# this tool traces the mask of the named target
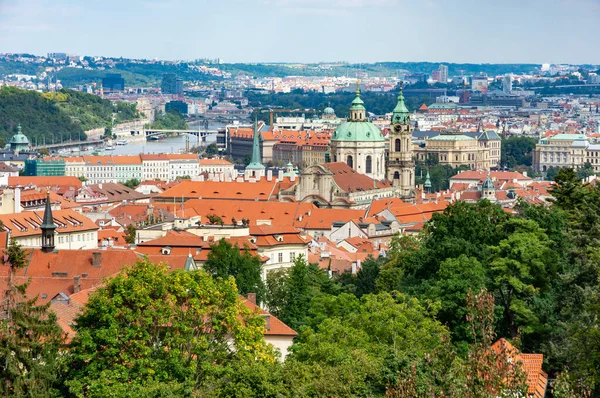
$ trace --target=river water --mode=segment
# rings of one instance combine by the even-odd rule
[[[148,141],[143,138],[137,136],[135,140],[129,140],[128,145],[117,145],[114,139],[113,144],[114,150],[108,151],[101,149],[95,150],[99,153],[106,155],[137,155],[143,153],[147,154],[158,153],[180,153],[185,152],[186,146],[186,140],[189,139],[189,144],[190,148],[198,145],[198,137],[191,135],[182,135],[171,137],[156,141]],[[206,141],[202,145],[207,145],[217,140],[214,135],[206,136]],[[212,130],[223,128],[225,124],[211,124],[207,127]],[[198,125],[190,122],[189,129],[197,129]],[[87,151],[80,154],[91,154],[93,151]],[[201,132],[205,126],[201,126],[200,128]]]

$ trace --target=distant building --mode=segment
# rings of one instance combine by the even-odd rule
[[[440,64],[438,69],[434,70],[431,75],[432,80],[446,84],[448,81],[448,68],[446,65]]]
[[[420,161],[425,161],[432,157],[438,161],[441,165],[448,165],[454,168],[465,165],[472,169],[481,169],[486,170],[499,167],[501,148],[501,139],[494,131],[479,131],[475,137],[463,134],[441,134],[431,137],[426,137],[424,146],[415,148],[416,159]]]
[[[485,93],[487,93],[488,87],[488,80],[487,76],[473,76],[470,78],[471,82],[471,87],[472,91],[479,91]]]
[[[125,82],[124,78],[122,78],[121,74],[112,74],[108,73],[106,77],[102,79],[102,87],[105,92],[110,91],[124,91],[125,87]]]
[[[510,74],[505,74],[503,80],[503,92],[507,94],[510,94],[512,91],[512,75]]]
[[[183,95],[183,79],[177,77],[176,73],[167,73],[163,75],[161,86],[161,90],[162,94],[166,94]]]
[[[47,158],[45,159],[26,159],[25,161],[24,176],[65,176],[65,167],[66,163],[63,158]]]
[[[440,79],[439,81],[443,83],[447,83],[448,81],[448,67],[445,65],[441,64],[438,69],[440,73]]]
[[[183,101],[176,100],[166,103],[165,107],[165,111],[167,112],[172,111],[177,111],[183,115],[187,115],[188,113],[188,104]]]

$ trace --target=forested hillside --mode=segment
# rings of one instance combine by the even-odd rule
[[[139,116],[134,104],[120,103],[114,104],[97,96],[65,89],[55,93],[42,93],[10,87],[3,87],[0,91],[0,139],[8,140],[16,131],[17,126],[21,124],[23,133],[34,143],[43,140],[47,143],[64,141],[70,139],[85,139],[84,131],[95,128],[104,126],[112,122],[113,112],[115,113],[115,122],[133,120]]]

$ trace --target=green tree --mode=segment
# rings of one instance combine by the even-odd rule
[[[519,328],[525,334],[533,332],[539,325],[539,319],[532,309],[530,303],[533,297],[539,294],[541,289],[546,288],[550,280],[556,273],[555,265],[557,257],[550,248],[551,243],[544,231],[533,220],[511,219],[502,226],[511,232],[506,239],[502,240],[498,245],[491,248],[494,254],[491,263],[491,283],[503,313],[503,326],[511,338],[516,338],[519,334]]]
[[[590,162],[586,162],[581,168],[577,169],[577,177],[581,180],[583,180],[591,176],[595,175],[595,173],[594,168]]]
[[[77,335],[73,341],[70,355],[67,359],[65,382],[70,394],[77,396],[132,396],[132,392],[143,393],[154,392],[153,396],[190,396],[193,389],[202,395],[205,383],[235,364],[247,363],[274,362],[273,350],[263,342],[264,320],[244,306],[240,299],[233,278],[213,279],[203,271],[169,270],[166,266],[153,264],[146,260],[139,260],[136,264],[127,267],[92,294],[83,312],[76,320]]]
[[[136,242],[136,238],[137,234],[135,226],[133,224],[129,224],[126,228],[125,241],[126,243],[131,244],[135,244]]]
[[[281,320],[295,330],[304,324],[304,319],[308,310],[312,296],[309,278],[309,269],[303,256],[298,256],[294,261],[294,265],[290,268],[285,289],[286,299],[282,306],[280,313]]]
[[[142,182],[138,179],[134,178],[133,179],[129,179],[122,184],[129,188],[134,189]]]
[[[532,151],[534,150],[537,143],[535,139],[530,137],[516,136],[510,136],[512,137],[502,139],[501,146],[501,166],[513,169],[519,166],[532,166]]]
[[[0,323],[0,371],[2,378],[0,385],[0,391],[3,396],[32,397],[57,396],[57,392],[52,386],[57,380],[59,350],[63,340],[63,334],[56,321],[56,315],[49,310],[50,303],[43,305],[36,305],[37,297],[31,299],[27,297],[26,292],[29,282],[17,284],[15,279],[17,272],[27,266],[27,255],[15,240],[11,239],[9,246],[5,249],[2,264],[8,268],[8,278],[7,285],[2,298],[2,319]]]
[[[441,308],[437,316],[439,320],[450,328],[453,340],[457,343],[462,343],[461,348],[464,350],[466,346],[465,343],[472,342],[469,338],[471,334],[466,318],[468,312],[467,303],[467,294],[469,290],[475,291],[479,291],[483,289],[487,286],[488,279],[486,270],[478,260],[463,254],[456,258],[451,258],[447,259],[440,264],[440,268],[437,274],[430,290],[426,296],[441,303]]]
[[[204,151],[204,154],[209,157],[211,157],[218,154],[219,152],[218,148],[216,143],[212,142],[214,143],[209,144]]]
[[[218,243],[211,245],[211,250],[203,267],[209,274],[216,278],[221,278],[234,277],[240,294],[256,293],[259,304],[265,301],[265,287],[262,278],[262,265],[259,257],[251,254],[248,248],[240,248],[237,244],[233,245],[222,238]]]
[[[337,305],[326,307],[334,310],[357,308],[337,314],[334,312],[326,315],[315,328],[303,328],[297,342],[292,348],[291,360],[300,362],[306,365],[319,366],[326,375],[332,370],[339,375],[337,379],[320,380],[319,375],[311,382],[318,385],[322,384],[329,389],[320,396],[362,396],[381,395],[389,383],[395,383],[398,371],[410,364],[411,360],[423,357],[434,350],[447,333],[447,329],[434,319],[435,307],[426,307],[416,299],[397,293],[385,293],[364,295],[359,301],[354,295],[343,294],[332,301],[338,301]]]
[[[78,179],[82,182],[86,182],[89,180],[84,176],[79,176]]]
[[[544,178],[548,181],[554,181],[558,174],[561,169],[558,167],[552,166],[548,168],[545,174],[546,178]]]
[[[46,148],[42,148],[38,150],[38,155],[43,157],[44,156],[49,156],[50,154],[49,150]]]
[[[356,277],[356,288],[355,293],[357,297],[361,297],[366,294],[375,293],[376,289],[375,288],[376,281],[379,275],[381,266],[380,265],[380,261],[376,260],[369,256],[362,264],[361,269],[357,272]]]

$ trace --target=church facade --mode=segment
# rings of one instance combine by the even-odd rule
[[[342,162],[346,164],[357,172],[365,175],[375,180],[381,180],[385,179],[385,147],[386,141],[381,132],[382,131],[369,121],[364,103],[360,97],[360,91],[358,88],[356,92],[356,97],[353,101],[350,108],[350,118],[338,127],[333,134],[330,142],[333,160],[333,162]]]

